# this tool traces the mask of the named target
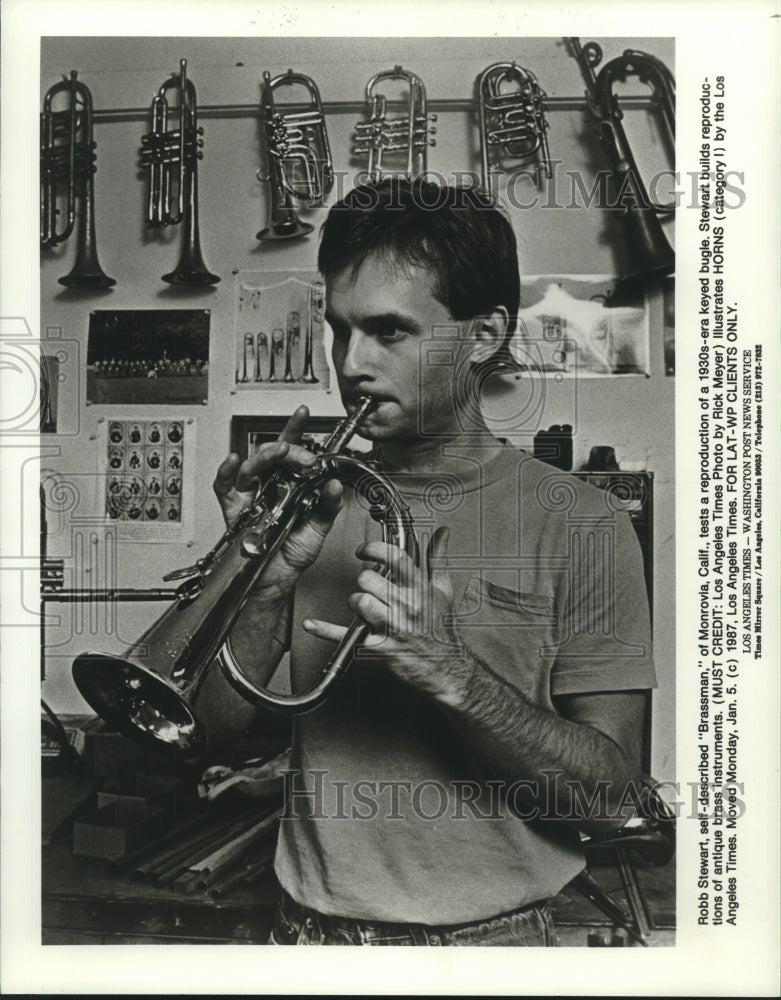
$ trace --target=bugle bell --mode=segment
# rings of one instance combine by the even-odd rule
[[[210,272],[204,262],[200,245],[198,210],[198,160],[202,159],[203,129],[197,125],[197,107],[195,87],[187,76],[187,60],[180,59],[180,74],[175,74],[161,85],[152,103],[152,131],[141,138],[140,163],[148,172],[149,183],[147,225],[151,228],[183,224],[184,232],[181,256],[174,270],[162,276],[162,280],[170,284],[188,286],[205,286],[220,282],[220,277]],[[178,94],[178,124],[169,129],[169,91]]]
[[[418,541],[408,506],[387,477],[360,457],[345,453],[346,445],[375,402],[368,396],[360,398],[355,412],[339,423],[312,464],[294,472],[272,474],[212,550],[193,566],[166,575],[165,580],[181,580],[175,603],[124,654],[84,653],[72,665],[76,686],[94,710],[121,732],[146,746],[189,760],[201,759],[212,748],[238,735],[237,720],[247,726],[253,717],[248,702],[293,715],[319,706],[351,663],[355,650],[369,635],[369,626],[357,618],[336,649],[319,681],[307,692],[288,695],[276,694],[249,681],[231,649],[230,632],[251,592],[294,527],[313,508],[325,483],[334,478],[351,485],[364,498],[371,517],[381,525],[384,541],[397,546],[418,561]]]
[[[77,71],[71,71],[70,78],[53,85],[46,93],[40,118],[40,181],[41,249],[50,249],[66,241],[72,233],[78,216],[77,247],[74,265],[70,273],[57,280],[66,287],[85,289],[109,288],[117,283],[102,270],[97,256],[93,178],[96,171],[96,144],[93,139],[93,108],[91,91],[77,77]],[[68,106],[63,110],[54,110],[53,106],[56,96],[61,93],[68,94]],[[64,212],[59,208],[58,201],[64,202]],[[77,214],[77,201],[81,207]]]

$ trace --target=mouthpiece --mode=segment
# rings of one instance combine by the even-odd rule
[[[359,398],[357,410],[338,425],[323,446],[324,452],[337,453],[343,450],[356,431],[362,420],[375,405],[375,399],[367,394]]]

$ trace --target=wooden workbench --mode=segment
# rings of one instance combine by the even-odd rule
[[[253,886],[238,888],[224,898],[216,899],[201,890],[186,895],[119,871],[108,862],[74,855],[67,832],[42,851],[42,944],[264,944],[267,938],[280,888],[270,871]],[[589,934],[599,934],[604,941],[610,940],[610,922],[576,891],[568,888],[553,901],[554,917],[562,946],[586,946]],[[653,946],[674,944],[675,873],[673,864],[660,869],[638,867],[638,877],[658,927],[650,939]],[[621,886],[614,868],[598,868],[593,873],[607,890]]]

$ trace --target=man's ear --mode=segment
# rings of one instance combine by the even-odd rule
[[[470,331],[470,336],[474,346],[470,357],[471,363],[480,364],[490,359],[503,343],[507,332],[509,321],[509,314],[506,308],[500,305],[489,312],[475,317],[471,324]]]

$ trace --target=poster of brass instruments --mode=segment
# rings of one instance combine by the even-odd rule
[[[649,367],[648,324],[643,288],[624,291],[611,276],[542,275],[528,278],[524,283],[523,306],[519,314],[518,332],[511,347],[517,361],[535,370],[563,375],[592,376],[647,375]]]
[[[324,287],[316,272],[246,272],[239,272],[236,280],[235,327],[235,385],[237,389],[297,389],[330,391],[330,374],[324,345],[325,309]]]
[[[107,522],[116,528],[120,540],[141,540],[153,542],[173,542],[184,540],[191,528],[194,487],[194,462],[191,457],[194,449],[195,421],[180,418],[158,419],[137,419],[111,418],[100,421],[99,428],[98,464],[104,491],[103,508]]]

